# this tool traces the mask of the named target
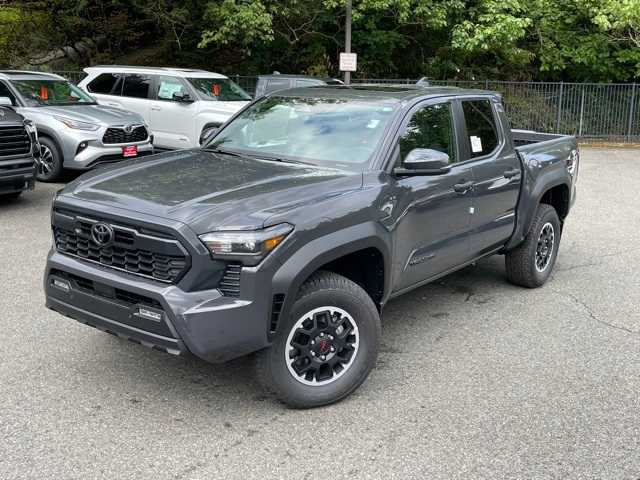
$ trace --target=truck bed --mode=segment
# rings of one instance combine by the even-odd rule
[[[511,132],[513,141],[516,151],[520,154],[523,159],[528,160],[539,157],[541,154],[545,157],[552,156],[556,156],[560,159],[567,159],[572,149],[577,149],[577,142],[575,137],[570,135],[553,134],[524,130],[512,130]]]

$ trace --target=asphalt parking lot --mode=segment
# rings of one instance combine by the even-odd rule
[[[391,302],[384,312],[383,341],[378,365],[364,386],[343,403],[311,411],[291,411],[261,391],[255,381],[249,359],[216,366],[193,359],[177,358],[130,343],[66,319],[44,308],[41,279],[50,239],[49,210],[52,193],[61,186],[40,184],[17,201],[0,206],[0,479],[245,479],[258,478],[485,479],[636,479],[640,477],[640,280],[639,150],[583,149],[578,200],[566,226],[555,273],[546,287],[528,291],[506,283],[502,256],[492,258]]]

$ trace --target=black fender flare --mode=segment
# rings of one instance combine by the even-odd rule
[[[321,236],[308,242],[287,259],[274,273],[272,284],[272,295],[285,294],[285,299],[280,315],[287,315],[295,300],[298,290],[307,279],[316,271],[326,264],[349,254],[368,248],[375,248],[382,254],[384,268],[384,288],[383,303],[389,296],[391,285],[391,255],[392,249],[389,233],[378,222],[367,222],[333,232],[327,235]]]
[[[535,183],[532,190],[523,186],[522,197],[520,200],[517,213],[517,223],[513,235],[505,247],[507,251],[516,247],[522,242],[528,233],[531,227],[535,213],[545,193],[554,188],[565,185],[568,189],[572,189],[570,183],[566,180],[562,178],[556,178],[550,179],[546,182],[540,180],[544,180],[544,174]]]

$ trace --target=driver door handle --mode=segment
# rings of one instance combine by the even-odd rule
[[[467,193],[468,191],[473,189],[474,183],[473,181],[468,181],[468,182],[456,184],[453,187],[454,192],[458,193],[463,195]]]
[[[506,179],[510,179],[516,176],[520,173],[520,170],[518,169],[511,169],[513,170],[508,170],[503,173],[505,174],[503,174]]]

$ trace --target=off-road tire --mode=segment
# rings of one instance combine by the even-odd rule
[[[557,257],[561,236],[561,224],[556,210],[548,204],[539,204],[530,229],[522,244],[506,253],[505,257],[506,271],[509,281],[517,285],[529,288],[536,288],[542,286],[548,279],[553,269]],[[549,224],[553,235],[553,243],[547,260],[543,262],[544,268],[540,270],[536,265],[541,258],[538,251],[543,229],[549,230]]]
[[[321,271],[315,274],[303,284],[287,318],[282,319],[272,346],[260,352],[256,357],[257,374],[262,384],[283,402],[294,408],[311,408],[334,403],[348,396],[362,384],[376,364],[381,326],[379,313],[373,301],[363,289],[351,280],[334,273]],[[301,319],[308,318],[309,313],[328,306],[339,309],[347,313],[357,326],[358,346],[351,362],[344,371],[328,384],[314,385],[307,385],[297,378],[287,365],[285,351],[291,348],[289,342],[292,331]]]

